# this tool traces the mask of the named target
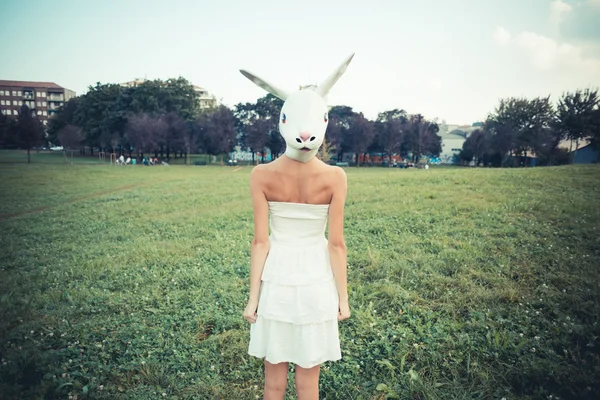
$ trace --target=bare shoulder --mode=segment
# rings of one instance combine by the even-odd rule
[[[345,186],[347,182],[347,176],[345,171],[343,168],[336,166],[326,165],[326,168],[332,184],[337,186],[341,185]]]
[[[257,178],[265,175],[269,170],[269,164],[259,164],[255,166],[254,166],[251,171],[251,177]]]

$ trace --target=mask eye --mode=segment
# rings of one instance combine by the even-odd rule
[[[286,113],[282,114],[282,123],[285,124],[286,122],[286,114],[284,114]]]
[[[324,122],[327,123],[328,119],[327,113],[325,113],[324,116]]]

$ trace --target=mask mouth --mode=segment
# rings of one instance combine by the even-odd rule
[[[302,151],[307,152],[311,150],[312,149],[306,148],[308,147],[304,147],[299,150]]]

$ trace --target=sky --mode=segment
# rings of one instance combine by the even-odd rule
[[[298,86],[321,81],[350,54],[356,54],[345,73],[331,91],[328,100],[330,105],[346,105],[374,120],[379,112],[398,108],[451,124],[468,124],[485,119],[496,108],[500,98],[550,96],[555,103],[561,93],[600,85],[600,0],[356,0],[252,1],[204,0],[84,0],[1,0],[0,8],[0,80],[50,81],[82,94],[95,83],[118,83],[140,78],[164,80],[181,76],[206,89],[229,108],[240,102],[252,102],[266,93],[240,74],[239,69],[246,69],[280,87],[295,90]]]

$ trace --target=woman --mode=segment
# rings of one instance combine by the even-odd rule
[[[310,85],[290,94],[248,71],[240,70],[250,80],[284,101],[280,114],[279,130],[286,143],[285,155],[270,164],[255,167],[251,173],[250,186],[254,212],[254,238],[252,242],[249,301],[244,311],[244,318],[251,323],[249,354],[264,359],[265,371],[264,400],[283,400],[287,384],[288,363],[295,363],[295,384],[299,400],[318,399],[320,363],[342,359],[337,324],[350,316],[348,301],[346,270],[346,248],[343,231],[344,209],[347,187],[346,175],[343,169],[327,165],[315,157],[324,139],[329,118],[325,97],[346,69],[352,59],[353,53],[318,86]],[[327,240],[325,234],[327,222],[329,226]]]
[[[271,163],[255,167],[251,173],[250,186],[254,212],[254,238],[252,242],[250,280],[250,297],[243,316],[252,324],[249,354],[264,358],[265,370],[264,400],[283,399],[287,384],[288,362],[296,363],[295,382],[299,400],[318,399],[320,363],[341,359],[337,322],[350,317],[346,276],[346,249],[343,231],[344,208],[347,186],[344,169],[327,165],[315,157],[307,162],[299,162],[285,155]],[[329,220],[328,241],[324,235],[326,221]],[[271,217],[271,236],[269,236],[269,213]]]

